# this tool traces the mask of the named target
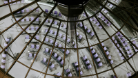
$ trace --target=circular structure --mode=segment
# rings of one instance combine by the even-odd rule
[[[133,78],[137,77],[137,54],[138,50],[137,31],[138,31],[137,24],[138,26],[137,19],[138,13],[137,6],[137,1],[119,0],[73,0],[64,1],[57,0],[53,1],[33,0],[12,0],[6,1],[8,0],[3,1],[1,0],[0,5],[0,35],[0,56],[1,54],[0,61],[1,59],[0,66],[0,78],[61,78],[120,78],[129,78],[127,77]],[[68,12],[67,6],[72,5],[77,5],[82,3],[87,5],[78,8],[82,8],[76,15],[75,11],[71,10]],[[60,9],[61,6],[66,9]],[[75,9],[74,6],[70,8]],[[73,4],[69,4],[70,1]]]
[[[88,2],[90,0],[65,0],[67,1],[63,0],[53,0],[59,3],[61,3],[65,5],[75,5],[84,4]]]
[[[81,13],[82,15],[83,9],[84,7],[85,9],[86,3],[87,2],[89,1],[87,0],[77,0],[79,1],[75,0],[65,0],[67,1],[63,0],[55,0],[58,4],[58,6],[57,6],[59,10],[64,16],[69,17],[78,17]]]

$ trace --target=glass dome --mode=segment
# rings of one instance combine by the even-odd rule
[[[132,1],[124,0],[89,0],[85,7],[83,9],[83,14],[79,15],[77,20],[73,20],[66,16],[61,13],[57,7],[59,3],[52,0],[1,0],[0,3],[0,58],[1,62],[0,63],[1,67],[0,68],[0,77],[3,78],[133,78],[137,76],[138,61],[137,60],[138,43],[137,39],[138,23],[137,19],[138,13],[137,7],[138,3],[136,0],[130,0]],[[72,41],[71,34],[70,29],[71,23],[74,23],[74,31],[73,35],[74,37]],[[65,11],[64,9],[60,11]]]

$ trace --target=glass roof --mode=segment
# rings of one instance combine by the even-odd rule
[[[0,53],[1,57],[0,58],[1,62],[0,63],[1,67],[0,69],[2,72],[2,77],[8,76],[16,78],[61,78],[67,77],[90,78],[125,78],[129,77],[133,75],[137,72],[137,54],[138,48],[137,43],[138,45],[137,38],[137,9],[136,7],[138,4],[133,1],[121,0],[90,0],[86,6],[83,10],[83,14],[79,15],[78,20],[69,20],[69,17],[64,16],[58,9],[58,3],[54,2],[52,0],[46,1],[48,0],[20,0],[14,1],[16,0],[3,1],[1,0],[0,6],[0,31],[1,29],[0,36]],[[71,40],[71,33],[70,31],[71,27],[71,23],[74,23],[74,38],[75,39]]]

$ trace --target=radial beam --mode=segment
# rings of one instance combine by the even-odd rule
[[[34,34],[26,45],[17,57],[12,64],[3,77],[8,73],[16,62],[24,51],[29,43],[31,42],[34,37],[37,33],[38,32],[37,30],[35,34]],[[22,34],[23,31],[25,31],[30,25],[32,23],[37,19],[35,18],[22,32],[21,31],[19,35],[17,35],[15,39],[14,39],[0,52],[2,53],[6,48],[6,47],[10,47],[8,46],[13,43],[20,35],[21,33]],[[43,13],[41,12],[38,16]]]
[[[26,29],[22,29],[24,30],[20,32],[9,44],[3,49],[2,50],[0,53],[0,54],[13,43],[24,31],[34,22],[37,18],[38,17],[43,13],[41,12],[33,21],[32,20],[30,24],[27,24],[29,25],[24,28]],[[31,38],[32,38],[32,37],[31,36]]]
[[[99,78],[96,67],[93,57],[92,53],[91,52],[90,46],[87,35],[85,30],[83,20],[82,22],[83,28],[86,38],[86,39],[88,46],[90,52],[89,52],[91,56],[92,61],[94,66],[94,68],[97,78]]]
[[[131,10],[131,12],[126,9],[124,9],[121,7],[120,7],[113,3],[109,1],[106,1],[111,4],[124,11],[128,11],[127,12],[136,16],[138,16],[138,15],[134,14]],[[134,8],[133,7],[133,9],[134,9]]]
[[[15,1],[9,2],[9,3],[0,5],[0,7],[2,7],[10,4],[10,3],[14,3],[22,0],[17,0]]]
[[[25,76],[25,78],[27,77],[30,70],[32,66],[33,65],[36,58],[38,54],[39,53],[42,46],[45,40],[45,39],[51,28],[53,23],[54,23],[54,18],[53,20],[49,27],[47,32],[42,41],[42,43],[41,43],[39,48],[33,60],[33,61],[30,66]],[[42,23],[42,25],[43,25],[43,24]]]
[[[108,36],[112,41],[117,48],[123,56],[132,69],[134,69],[133,71],[135,71],[135,70],[132,66],[125,56],[119,48],[115,43],[107,31],[98,19],[97,16],[95,16],[98,21],[102,27],[104,31],[105,31]]]
[[[33,4],[39,1],[40,0],[34,0],[34,1],[18,9],[14,11],[13,12],[6,15],[0,18],[0,21],[9,16],[19,11],[20,11],[25,8],[32,5]]]
[[[59,29],[61,25],[61,20],[58,28],[57,31],[57,32],[53,45],[52,49],[49,60],[48,61],[47,67],[45,73],[44,78],[46,78],[47,73],[50,62],[54,48],[55,48],[55,42],[56,42],[59,31]]]
[[[17,23],[23,19],[28,15],[38,8],[37,6],[36,8],[35,8],[31,11],[29,12],[18,20],[14,23],[4,30],[0,32],[0,35],[12,27]]]
[[[64,70],[65,60],[65,56],[67,49],[66,50],[67,40],[68,28],[68,22],[67,23],[66,34],[65,45],[64,58],[63,66],[62,73],[62,78],[64,78]],[[69,19],[67,16],[67,18],[67,22]]]
[[[75,32],[76,40],[77,52],[77,58],[79,71],[78,70],[79,74],[79,78],[81,78],[80,71],[80,66],[79,59],[78,46],[77,34],[76,25],[77,22],[75,22],[75,24],[73,28],[75,28]],[[74,17],[74,20],[77,20],[77,17]],[[72,33],[72,32],[71,31],[71,33]]]
[[[127,62],[130,66],[135,73],[136,71],[135,70],[128,60],[129,59],[126,59],[124,55],[118,47],[117,47],[123,56],[126,60]],[[128,38],[120,31],[121,34],[132,44],[134,44],[129,40],[128,39]],[[118,30],[118,29],[109,19],[109,23],[110,21],[112,25]],[[103,13],[101,14],[103,14],[105,18],[107,18]],[[114,44],[116,45],[115,42]]]
[[[48,15],[41,24],[37,30],[34,34],[26,45],[21,52],[13,63],[7,71],[3,77],[10,71],[11,67],[13,67],[13,66],[19,58],[26,48],[29,43],[30,43],[35,36],[42,26],[47,19],[48,17],[53,11],[57,5],[57,2],[54,7],[52,9]],[[37,19],[35,18],[31,23],[35,21]],[[41,13],[38,15],[41,15],[42,11]],[[28,27],[25,28],[25,29],[26,30]],[[23,32],[22,30],[21,34]],[[29,26],[29,25],[28,24],[28,26]]]
[[[102,45],[101,44],[101,42],[93,26],[90,20],[91,19],[88,20],[93,30],[98,41],[100,45],[101,45],[104,52],[107,58],[108,58],[104,50]],[[113,66],[111,65],[109,59],[108,60],[109,64],[116,77],[118,78],[118,77],[115,71],[114,70]],[[88,15],[84,9],[84,11],[85,13],[88,18]]]
[[[134,26],[130,24],[120,17],[113,12],[111,11],[107,8],[101,4],[97,1],[99,4],[105,8],[111,13],[122,20],[123,22],[124,20],[123,24],[124,22],[127,26],[128,23],[133,29],[135,29],[137,32],[138,30],[132,27]],[[129,40],[118,28],[109,20],[108,21],[119,31],[120,31],[120,32],[131,44],[135,47],[136,47],[137,50],[138,48],[138,47]],[[108,19],[105,15],[101,12],[105,17],[106,18]]]

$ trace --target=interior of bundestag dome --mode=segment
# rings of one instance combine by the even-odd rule
[[[0,78],[138,78],[138,25],[138,0],[0,0]]]

